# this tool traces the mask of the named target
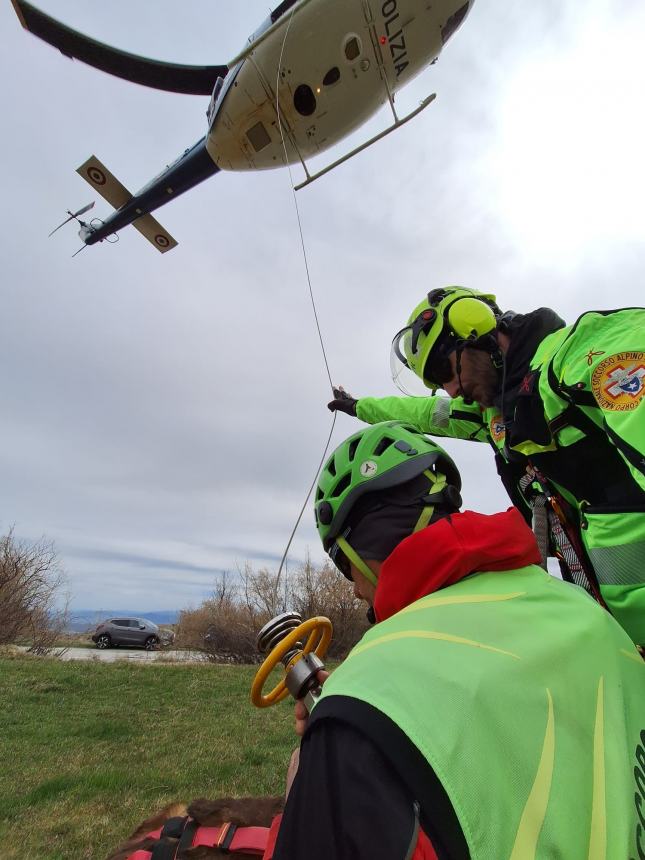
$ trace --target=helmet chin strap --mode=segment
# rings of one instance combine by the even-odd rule
[[[335,539],[338,546],[350,561],[365,577],[370,583],[376,586],[378,581],[376,576],[366,563],[348,543],[345,538],[340,536]]]

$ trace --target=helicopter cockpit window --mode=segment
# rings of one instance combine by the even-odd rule
[[[310,86],[306,84],[301,84],[296,89],[294,93],[294,106],[299,113],[304,116],[310,116],[316,109],[316,99]]]
[[[323,79],[323,86],[332,86],[333,84],[337,83],[340,78],[340,70],[336,67],[332,67],[326,74]]]
[[[284,0],[271,14],[271,22],[274,23],[287,11],[294,5],[297,0]]]
[[[457,10],[453,15],[449,17],[444,26],[441,30],[442,42],[444,45],[448,40],[456,31],[466,16],[470,3],[467,2]]]
[[[259,152],[271,143],[271,138],[262,122],[259,122],[246,131],[246,135],[250,142],[256,152]]]
[[[361,53],[361,44],[359,38],[356,36],[349,36],[345,42],[344,47],[344,53],[347,60],[351,62],[357,59]]]

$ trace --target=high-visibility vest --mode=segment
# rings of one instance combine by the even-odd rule
[[[362,700],[388,716],[421,752],[441,782],[457,815],[473,860],[625,860],[645,857],[645,664],[624,630],[579,587],[560,581],[533,565],[514,571],[476,574],[419,600],[371,629],[326,682],[320,702],[334,695]],[[643,760],[643,772],[639,775],[639,755]],[[333,713],[332,700],[325,707]]]
[[[463,398],[421,397],[360,398],[356,406],[358,418],[369,423],[387,420],[406,420],[428,434],[490,442],[495,450],[498,471],[515,505],[527,515],[527,506],[515,486],[527,461],[538,468],[556,492],[571,506],[576,531],[607,606],[637,644],[645,644],[645,383],[645,308],[625,308],[611,311],[588,311],[572,325],[547,335],[538,346],[518,393],[506,395],[505,410],[513,409],[513,425],[508,439],[500,409],[464,402]]]

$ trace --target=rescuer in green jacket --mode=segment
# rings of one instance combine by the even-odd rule
[[[516,508],[492,516],[460,511],[460,476],[453,462],[434,442],[409,425],[387,422],[357,432],[339,446],[321,470],[315,498],[316,524],[325,549],[359,596],[372,606],[376,623],[326,681],[303,734],[298,771],[290,790],[273,857],[277,860],[547,860],[554,858],[621,860],[645,856],[645,665],[627,634],[583,589],[550,576],[537,564],[540,556],[534,536]]]
[[[498,471],[514,503],[527,515],[533,493],[548,499],[553,548],[563,561],[568,561],[569,577],[583,585],[608,607],[638,645],[645,641],[645,308],[587,312],[569,327],[550,309],[542,308],[527,314],[502,313],[492,296],[459,286],[433,290],[413,311],[406,326],[393,338],[393,375],[400,386],[405,373],[415,373],[432,393],[442,387],[450,397],[395,397],[354,399],[339,388],[328,408],[352,414],[369,423],[392,419],[408,421],[427,434],[489,442],[495,451]],[[575,551],[573,562],[566,556],[569,543]],[[582,569],[583,577],[576,575],[576,565]],[[563,537],[558,547],[558,529]]]

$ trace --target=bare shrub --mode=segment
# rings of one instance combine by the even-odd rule
[[[321,566],[315,566],[308,555],[305,562],[296,572],[292,585],[292,607],[306,619],[320,615],[326,616],[331,620],[334,632],[329,652],[330,657],[344,657],[368,628],[365,605],[354,597],[352,585],[327,561]]]
[[[224,572],[218,577],[211,597],[204,601],[197,609],[183,610],[180,615],[176,633],[176,643],[180,646],[203,651],[210,660],[217,662],[257,662],[259,657],[255,645],[255,611],[249,608],[248,599],[241,600],[239,587],[228,572]]]
[[[237,574],[237,582],[228,574],[223,574],[218,578],[212,595],[196,609],[185,610],[180,613],[176,641],[181,646],[202,651],[213,661],[255,663],[263,659],[256,649],[257,633],[265,623],[276,615],[289,610],[299,611],[304,620],[320,614],[329,617],[334,627],[334,635],[329,652],[330,656],[338,658],[346,655],[367,628],[365,608],[354,596],[352,586],[329,564],[315,566],[308,556],[305,563],[290,576],[284,570],[279,580],[276,572],[263,568],[256,571],[248,562]]]
[[[20,641],[28,642],[33,653],[48,653],[53,647],[55,642],[66,627],[68,613],[66,599],[63,608],[57,607],[57,601],[61,594],[65,581],[53,543],[42,539],[33,543],[17,539],[12,529],[0,539],[0,645]]]

